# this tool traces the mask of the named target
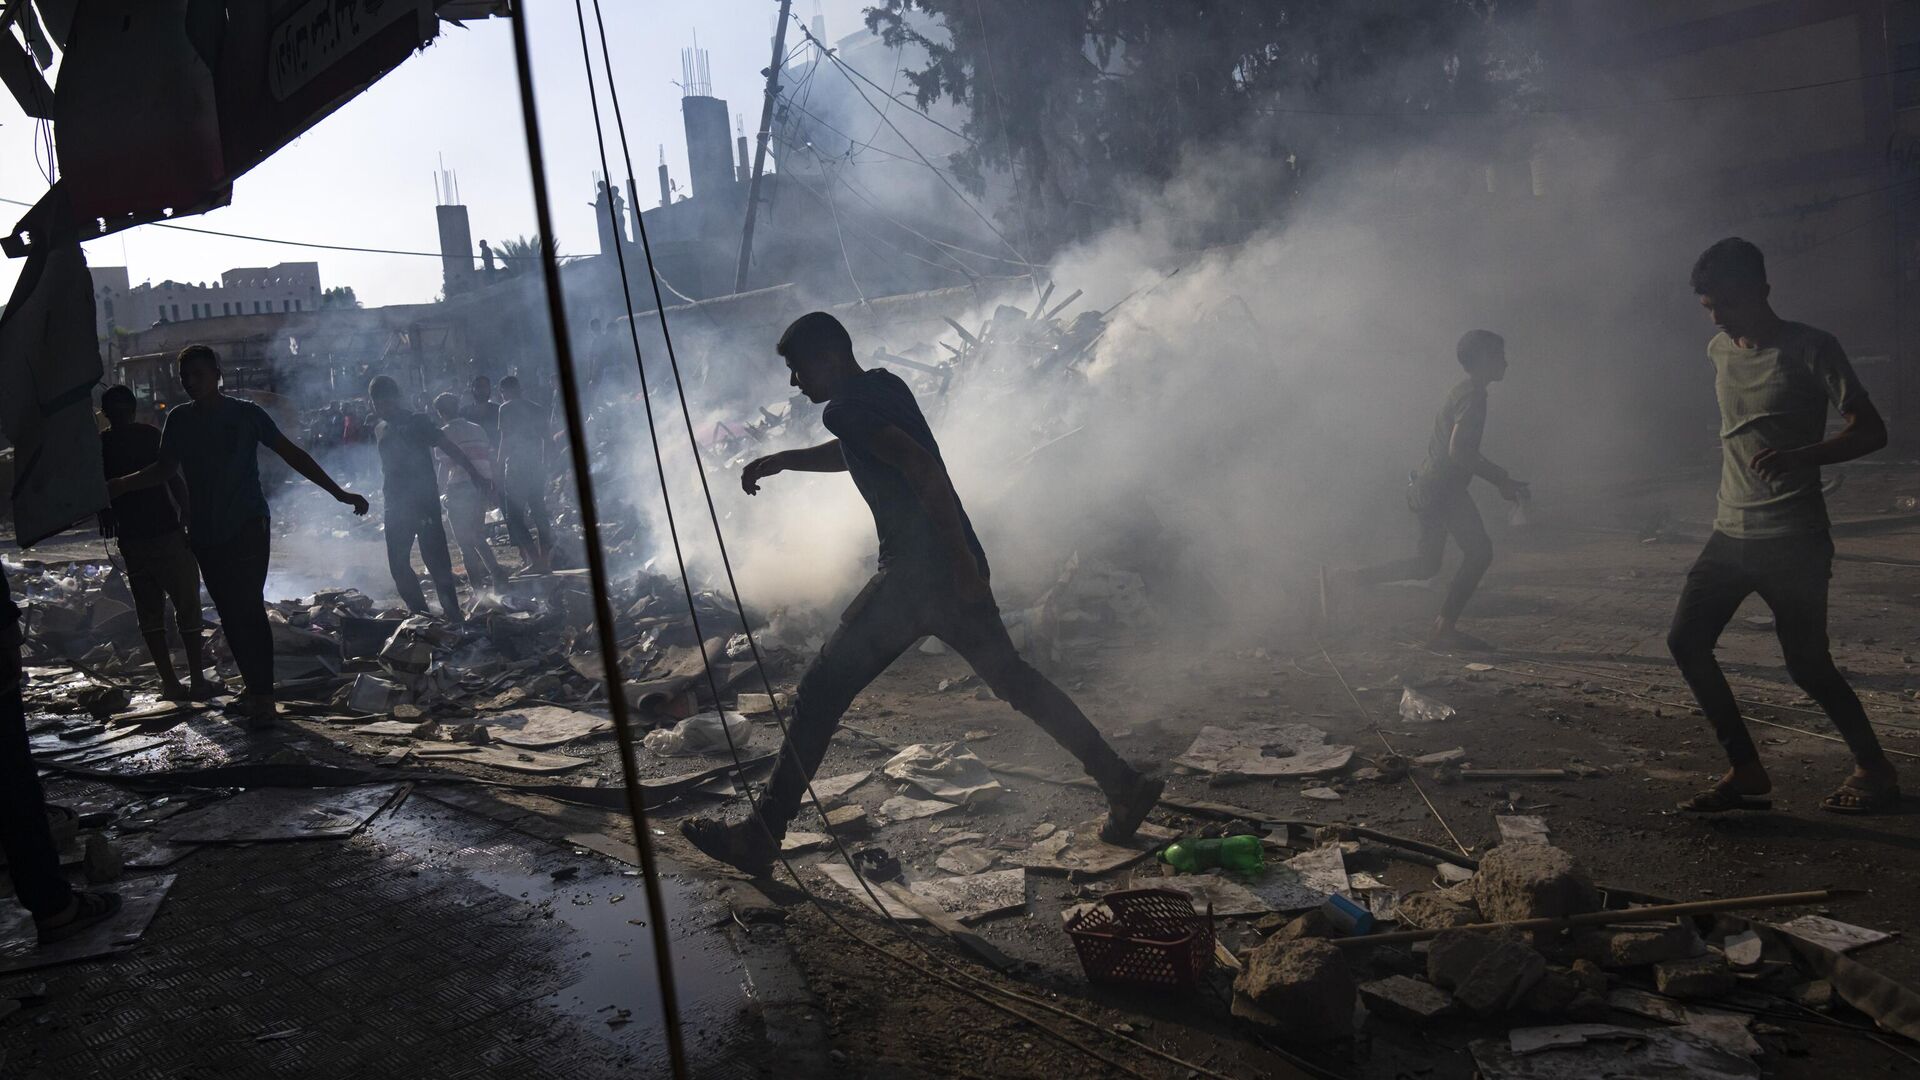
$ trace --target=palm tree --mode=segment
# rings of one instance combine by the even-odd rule
[[[503,271],[509,274],[517,274],[537,266],[540,258],[540,237],[537,233],[532,236],[522,236],[498,242],[492,245],[492,249],[501,262]],[[557,259],[560,255],[557,237],[551,245],[553,256]]]

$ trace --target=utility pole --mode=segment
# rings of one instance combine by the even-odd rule
[[[792,0],[781,0],[770,65],[766,71],[767,82],[748,193],[744,228],[734,287],[735,294],[745,291],[756,216],[775,103],[780,88],[779,78],[785,51],[784,45]]]

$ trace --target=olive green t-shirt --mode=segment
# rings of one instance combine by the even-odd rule
[[[1474,476],[1472,469],[1454,461],[1452,447],[1457,427],[1463,449],[1478,454],[1487,421],[1488,395],[1485,387],[1468,377],[1451,390],[1435,419],[1426,460],[1413,476],[1413,500],[1416,509],[1425,509],[1450,500],[1466,491]]]
[[[1715,371],[1715,390],[1720,409],[1723,461],[1714,530],[1737,539],[1763,539],[1826,531],[1829,527],[1818,467],[1794,470],[1770,480],[1753,470],[1749,462],[1763,449],[1787,450],[1808,447],[1825,439],[1829,404],[1843,414],[1856,412],[1869,397],[1834,335],[1805,324],[1786,322],[1776,341],[1760,348],[1744,348],[1723,331],[1709,342],[1708,355]]]

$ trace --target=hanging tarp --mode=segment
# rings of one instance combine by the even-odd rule
[[[96,340],[91,282],[80,246],[71,242],[36,251],[28,260],[0,321],[0,424],[15,450],[12,498],[17,539],[22,549],[64,530],[109,505],[92,394],[103,373]]]

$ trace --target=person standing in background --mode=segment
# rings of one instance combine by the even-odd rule
[[[544,574],[550,571],[553,545],[552,525],[545,501],[545,488],[550,477],[546,448],[553,431],[547,412],[537,403],[523,396],[518,376],[503,377],[499,387],[505,400],[498,409],[499,435],[495,475],[500,478],[503,508],[510,536],[522,552],[527,572]]]
[[[287,439],[264,409],[251,401],[226,395],[220,389],[222,373],[217,353],[203,343],[183,347],[176,360],[177,375],[190,400],[170,409],[162,434],[159,461],[108,482],[109,498],[160,486],[177,474],[185,477],[189,497],[188,538],[246,689],[249,726],[260,731],[275,724],[273,644],[264,604],[264,588],[271,557],[269,506],[259,478],[258,451],[262,446],[275,452],[295,471],[362,516],[370,509],[366,499],[343,488],[305,451]]]
[[[377,421],[376,435],[383,479],[385,540],[390,571],[401,599],[414,613],[428,613],[427,604],[410,558],[417,539],[423,561],[441,599],[443,616],[455,624],[463,620],[442,515],[433,457],[437,449],[461,466],[477,486],[490,490],[491,480],[425,415],[407,409],[399,382],[383,374],[372,379],[367,392]]]
[[[498,419],[500,404],[492,400],[493,390],[489,376],[477,374],[471,381],[468,400],[460,406],[460,417],[478,425],[485,432],[490,446],[498,446]]]
[[[185,481],[176,473],[161,487],[128,492],[99,514],[100,535],[117,540],[134,603],[139,629],[160,680],[162,698],[172,701],[203,700],[214,696],[219,688],[204,677],[200,573],[176,508],[189,505]],[[103,464],[108,478],[130,474],[159,461],[162,431],[135,420],[136,400],[131,388],[116,384],[102,393],[101,408],[111,426],[101,434]],[[188,663],[189,682],[182,683],[175,670],[165,631],[166,605],[170,599]]]
[[[497,587],[505,583],[505,574],[487,538],[485,516],[490,500],[487,493],[464,472],[444,450],[436,450],[445,507],[455,541],[460,548],[470,587],[477,592],[489,584]],[[453,393],[441,393],[433,404],[440,418],[442,435],[491,481],[491,450],[486,433],[478,424],[459,416],[460,401]]]

